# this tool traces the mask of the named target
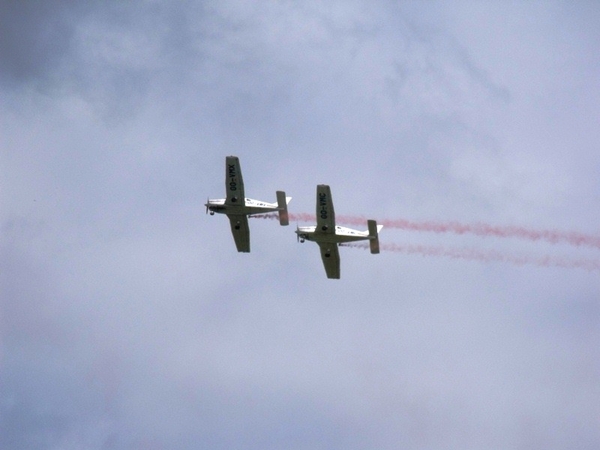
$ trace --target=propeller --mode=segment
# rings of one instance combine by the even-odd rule
[[[297,223],[296,236],[297,234],[297,242],[304,243],[307,236],[306,234],[301,234],[299,231],[299,227]]]
[[[206,214],[208,214],[209,210],[209,199],[207,196],[207,201],[205,205],[206,207]]]

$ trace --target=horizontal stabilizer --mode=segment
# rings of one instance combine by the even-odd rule
[[[285,191],[276,191],[277,200],[279,217],[280,225],[285,226],[289,225],[289,217],[287,208],[287,204],[291,199],[291,197],[286,197]]]
[[[372,254],[376,254],[380,253],[380,247],[379,245],[378,232],[384,227],[381,225],[378,226],[375,220],[368,220],[369,241],[370,245],[370,250]]]

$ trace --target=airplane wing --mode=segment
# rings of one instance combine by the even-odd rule
[[[326,273],[328,278],[335,279],[340,279],[340,258],[338,249],[338,245],[335,243],[319,243],[321,255]]]
[[[316,210],[316,214],[317,224],[316,231],[320,233],[330,233],[335,234],[335,216],[330,187],[327,185],[317,185]]]
[[[226,156],[226,196],[225,204],[238,204],[245,205],[245,199],[244,186],[239,158],[235,156]]]
[[[231,229],[236,245],[238,252],[250,252],[250,236],[247,215],[228,215],[229,221],[230,219]]]

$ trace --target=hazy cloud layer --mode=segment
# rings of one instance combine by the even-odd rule
[[[382,448],[596,449],[600,444],[600,313],[598,272],[383,252],[377,256],[352,248],[342,248],[342,280],[326,280],[316,245],[296,243],[293,229],[269,220],[251,220],[252,254],[237,254],[225,217],[204,215],[204,201],[223,196],[224,156],[240,156],[248,196],[273,202],[277,188],[293,196],[290,213],[313,212],[316,183],[330,183],[337,213],[377,218],[487,223],[598,234],[597,211],[600,200],[597,116],[600,96],[599,6],[564,2],[328,2],[65,2],[4,2],[0,8],[0,443],[2,449]],[[508,255],[599,260],[597,248],[502,238],[383,229],[382,242],[498,251]]]

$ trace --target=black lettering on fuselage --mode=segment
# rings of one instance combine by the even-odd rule
[[[235,166],[236,165],[228,164],[228,173],[230,181],[229,183],[229,187],[230,191],[234,191],[237,190],[237,180]]]
[[[319,196],[319,202],[320,206],[324,206],[326,205],[327,197],[325,193],[320,193]]]
[[[327,195],[324,193],[320,193],[319,196],[319,204],[321,208],[320,211],[320,216],[323,220],[328,218],[327,203]]]

